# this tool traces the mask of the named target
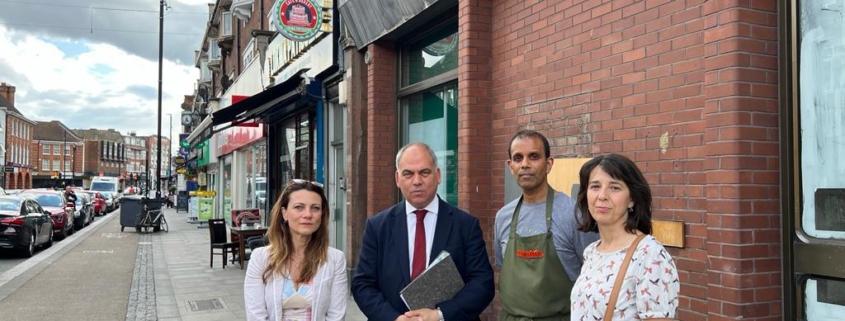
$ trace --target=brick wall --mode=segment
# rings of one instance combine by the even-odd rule
[[[705,134],[707,197],[706,259],[710,262],[707,281],[708,314],[715,319],[728,319],[779,320],[782,311],[781,288],[779,174],[777,4],[769,1],[725,2],[708,1],[704,6],[705,24],[705,83],[706,101],[704,110],[706,122]]]
[[[492,3],[488,1],[460,1],[458,10],[459,28],[458,56],[461,57],[458,69],[458,176],[459,207],[465,209],[479,219],[480,224],[485,230],[484,236],[488,253],[493,253],[494,236],[490,231],[494,224],[497,208],[491,198],[493,179],[493,174],[502,163],[494,160],[489,157],[493,149],[490,139],[492,132],[491,95],[492,69],[491,64],[492,34],[491,29]],[[498,306],[494,305],[482,315],[482,319],[493,319],[498,313]]]
[[[528,127],[546,133],[552,145],[553,157],[586,157],[615,151],[636,160],[652,187],[655,199],[656,218],[685,221],[685,249],[670,249],[678,265],[682,282],[679,320],[733,319],[778,319],[780,314],[778,170],[776,8],[774,2],[686,1],[675,0],[651,1],[620,0],[562,1],[528,2],[494,1],[492,11],[492,128],[492,159],[505,161],[507,143],[514,132]],[[493,187],[491,205],[502,206],[503,182],[509,178],[498,161],[491,165]]]
[[[395,152],[398,148],[396,140],[396,114],[397,110],[396,101],[396,51],[393,43],[378,42],[368,46],[367,51],[371,57],[367,67],[367,150],[372,152],[367,155],[366,169],[367,173],[367,213],[371,216],[392,205],[396,202],[395,167]]]

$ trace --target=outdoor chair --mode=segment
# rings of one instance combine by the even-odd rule
[[[226,227],[226,223],[224,219],[209,219],[208,222],[210,237],[210,267],[213,268],[213,255],[221,255],[223,259],[223,268],[226,269],[228,254],[233,253],[233,262],[234,260],[234,255],[238,255],[238,243],[234,242],[228,242]],[[215,253],[215,249],[221,250],[223,252]]]

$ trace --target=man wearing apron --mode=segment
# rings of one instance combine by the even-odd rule
[[[508,165],[515,180],[522,190],[522,195],[502,208],[496,215],[494,248],[496,265],[500,267],[499,286],[499,298],[501,305],[499,320],[569,320],[570,296],[572,285],[579,275],[583,259],[583,251],[591,243],[599,239],[597,233],[584,233],[577,231],[577,220],[574,210],[574,201],[565,194],[555,192],[548,183],[547,177],[555,160],[550,155],[550,147],[547,139],[537,131],[524,130],[517,133],[510,142]]]

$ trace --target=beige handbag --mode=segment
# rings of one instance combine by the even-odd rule
[[[604,318],[603,321],[611,321],[620,290],[629,265],[633,255],[639,243],[647,234],[640,234],[633,242],[626,252],[626,256],[620,266],[620,269],[618,273],[612,290],[609,299]]]

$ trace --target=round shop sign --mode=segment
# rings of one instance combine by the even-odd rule
[[[296,41],[302,41],[307,40],[315,36],[319,31],[322,19],[322,9],[316,0],[278,0],[275,4],[272,11],[273,21],[277,30],[286,38]]]

